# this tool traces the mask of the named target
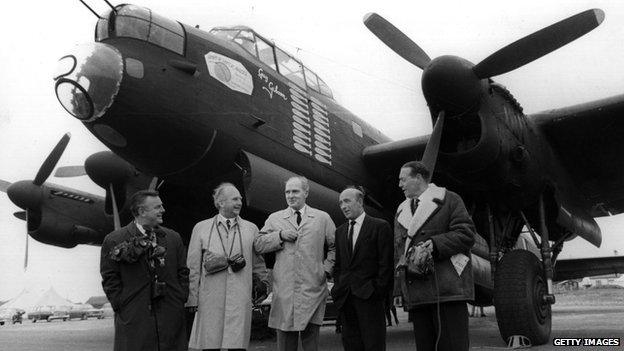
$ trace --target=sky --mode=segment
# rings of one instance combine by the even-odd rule
[[[330,86],[341,104],[395,140],[431,133],[431,120],[420,87],[421,71],[396,55],[367,30],[361,21],[366,13],[377,12],[390,21],[424,49],[431,58],[448,54],[461,56],[476,64],[500,48],[526,35],[584,10],[596,7],[605,11],[606,19],[596,30],[559,50],[514,71],[495,78],[512,92],[528,114],[544,110],[572,105],[624,93],[624,64],[621,59],[624,52],[624,3],[616,1],[456,1],[440,0],[435,2],[298,0],[158,1],[138,0],[132,4],[146,7],[163,16],[206,30],[216,26],[247,25],[298,57]],[[107,149],[61,107],[54,94],[52,77],[58,60],[76,44],[92,42],[96,18],[77,0],[12,2],[4,8],[5,15],[0,24],[0,159],[0,178],[10,182],[34,178],[40,165],[62,135],[69,131],[73,137],[58,165],[81,165],[90,154]],[[63,296],[73,301],[85,301],[89,296],[102,295],[99,271],[99,247],[81,246],[71,249],[56,248],[30,239],[29,268],[24,272],[25,223],[12,216],[19,209],[10,202],[6,194],[0,193],[0,301],[15,297],[23,290],[40,291],[52,286]],[[614,250],[624,253],[624,215],[597,220],[603,231],[603,246],[598,249],[578,238],[567,244],[561,257],[612,256]],[[47,181],[103,195],[103,191],[86,177],[62,179],[52,177]],[[107,7],[103,1],[88,1],[101,14]]]

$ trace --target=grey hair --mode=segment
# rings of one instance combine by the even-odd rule
[[[352,189],[356,191],[356,200],[360,200],[363,204],[364,203],[365,191],[363,188],[364,187],[353,185],[349,185],[342,191]]]
[[[225,188],[230,187],[230,186],[236,188],[232,183],[227,182],[223,182],[216,187],[213,192],[213,196],[214,206],[218,209],[220,208],[218,204],[222,196],[222,194]]]
[[[286,185],[289,181],[296,179],[299,179],[301,183],[302,187],[304,191],[309,192],[309,182],[307,178],[303,176],[292,176],[294,177],[290,177],[284,184]]]

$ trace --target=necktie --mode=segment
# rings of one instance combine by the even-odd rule
[[[231,227],[231,223],[229,219],[226,220],[226,224],[228,231],[229,231]]]
[[[410,206],[412,215],[414,214],[417,207],[418,207],[419,199],[415,198],[412,198],[410,202]]]
[[[347,238],[348,246],[348,252],[351,253],[352,253],[353,245],[353,239],[354,227],[356,223],[356,221],[351,219],[350,224]]]
[[[301,221],[301,215],[300,211],[296,210],[298,211],[295,211],[296,217],[297,215],[296,221],[297,225],[300,225]]]

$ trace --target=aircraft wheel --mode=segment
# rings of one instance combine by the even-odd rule
[[[36,323],[37,319],[35,317],[32,321],[32,323]]]
[[[532,345],[540,345],[548,342],[551,331],[552,313],[550,304],[544,302],[543,297],[547,292],[547,286],[540,260],[531,252],[524,250],[514,250],[504,255],[497,266],[495,277],[494,300],[499,331],[505,343],[511,335],[522,335],[530,339]]]

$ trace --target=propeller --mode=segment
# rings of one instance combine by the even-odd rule
[[[29,236],[27,232],[25,242],[24,261],[24,271],[26,271],[27,270],[29,254]],[[28,211],[25,211],[26,226],[28,226]]]
[[[422,158],[422,162],[427,168],[430,172],[429,178],[431,178],[433,174],[435,167],[437,159],[443,127],[444,126],[445,112],[441,111],[439,114],[433,129],[433,131],[428,141]],[[428,179],[429,182],[432,179]]]
[[[65,166],[57,168],[57,169],[54,175],[56,177],[65,178],[82,176],[87,174],[85,169],[83,165],[78,165],[76,166]]]
[[[509,72],[535,60],[575,40],[594,29],[604,21],[604,12],[599,9],[591,9],[575,15],[542,29],[515,42],[497,51],[472,68],[479,80]],[[364,23],[369,29],[374,34],[391,49],[409,62],[422,69],[426,69],[431,59],[422,49],[392,24],[376,13],[369,13],[364,18]]]
[[[364,23],[369,30],[379,38],[384,43],[399,55],[409,62],[424,70],[431,60],[424,50],[422,49],[408,37],[393,25],[381,16],[375,13],[369,13],[364,18]]]
[[[6,190],[7,194],[13,203],[24,210],[23,217],[26,221],[28,234],[29,230],[29,219],[34,216],[36,219],[41,207],[41,198],[43,194],[42,186],[54,169],[68,144],[71,137],[71,133],[66,133],[59,141],[41,165],[33,181],[20,181],[10,184],[4,181],[0,182],[0,188]],[[26,240],[24,263],[24,269],[27,270],[28,260],[28,256],[29,238],[27,233]],[[17,212],[16,217],[20,218],[22,212]]]
[[[514,42],[499,50],[482,61],[473,68],[474,73],[481,79],[496,76],[516,69],[554,51],[586,34],[601,24],[605,16],[603,11],[599,9],[591,9],[570,17],[540,30],[534,33]]]
[[[71,133],[66,133],[59,141],[43,163],[40,168],[34,180],[33,179],[33,184],[38,186],[42,185],[45,181],[51,174],[63,153],[71,137]]]
[[[5,181],[1,179],[0,180],[0,191],[5,192],[6,194],[8,187],[12,184],[9,182]]]

